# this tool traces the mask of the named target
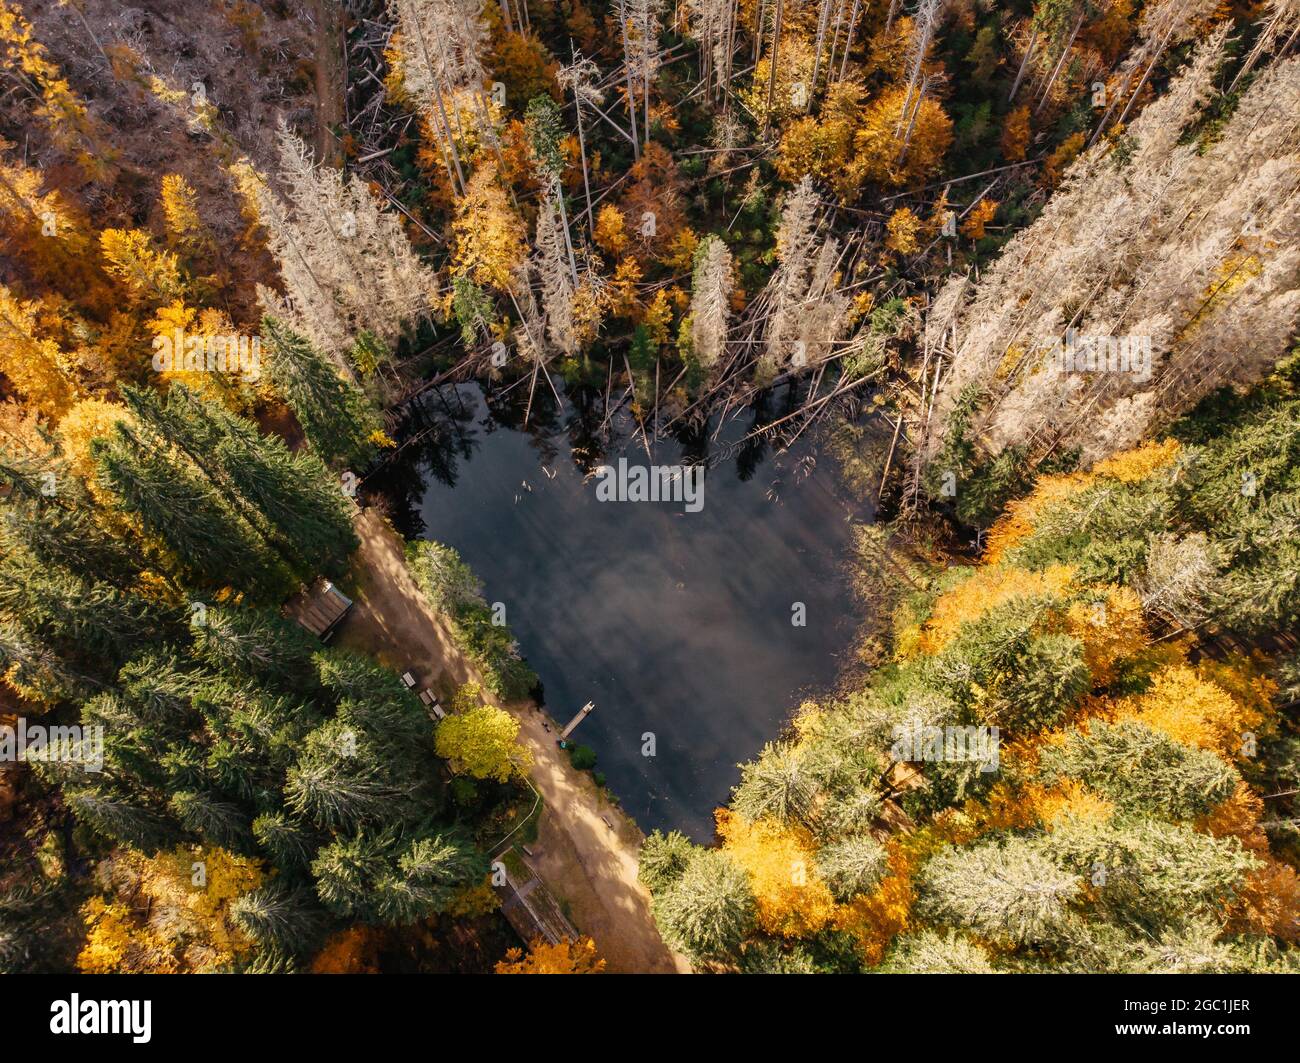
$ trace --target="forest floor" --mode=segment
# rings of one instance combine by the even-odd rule
[[[484,689],[484,699],[509,711],[520,721],[520,739],[533,753],[532,781],[545,802],[530,862],[550,891],[566,905],[569,916],[581,932],[592,937],[610,972],[690,973],[690,963],[664,945],[650,912],[650,895],[637,879],[638,852],[643,836],[636,824],[604,795],[587,773],[576,770],[556,744],[557,728],[532,700],[503,704]],[[473,664],[460,652],[443,620],[427,602],[406,568],[402,539],[375,510],[365,510],[356,521],[358,538],[356,604],[340,632],[339,643],[368,651],[399,672],[410,670],[423,688],[446,680],[456,685],[481,680]]]
[[[317,134],[315,148],[317,159],[326,165],[339,167],[343,165],[343,151],[332,130],[344,127],[346,118],[344,103],[348,86],[344,64],[344,36],[339,20],[340,12],[337,6],[324,0],[313,0],[312,9],[314,28],[315,62],[314,80],[317,103]]]

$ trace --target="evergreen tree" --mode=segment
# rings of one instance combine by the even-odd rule
[[[988,953],[968,938],[952,931],[941,934],[929,928],[899,938],[883,964],[882,971],[915,974],[995,974]]]
[[[146,807],[106,790],[91,788],[72,790],[64,788],[65,800],[75,816],[99,834],[150,853],[179,839],[179,832],[168,818]]]
[[[285,786],[288,807],[323,829],[359,830],[365,825],[382,823],[392,815],[394,804],[407,796],[391,777],[389,767],[368,737],[336,719],[328,722],[309,735],[304,749],[295,766],[289,771]]]
[[[288,955],[308,953],[318,944],[324,930],[326,921],[315,897],[305,889],[289,887],[279,881],[238,896],[231,904],[230,915],[237,926],[260,944]]]
[[[814,805],[820,790],[817,781],[805,765],[799,751],[786,743],[768,743],[756,759],[742,766],[742,777],[732,796],[732,808],[747,819],[754,821],[764,818],[772,818],[785,822],[800,821],[811,822],[814,814]]]
[[[91,675],[80,672],[76,666],[59,655],[48,642],[31,633],[12,620],[0,619],[0,668],[8,684],[33,701],[51,702],[83,692],[92,687],[97,680]]]
[[[112,673],[133,649],[152,635],[158,615],[144,600],[120,591],[115,586],[90,578],[83,578],[62,566],[43,564],[24,550],[14,550],[0,559],[0,612],[19,619],[37,642],[44,643],[58,658],[78,663],[86,675]]]
[[[258,598],[280,601],[292,586],[291,578],[278,558],[268,550],[253,530],[199,475],[144,443],[137,434],[123,424],[117,424],[112,439],[93,439],[91,449],[102,485],[116,495],[122,509],[138,519],[148,535],[165,545],[174,563],[194,584],[216,588],[229,586]]]
[[[286,874],[300,874],[308,870],[319,842],[317,834],[283,811],[262,814],[253,821],[252,828],[258,844],[268,855],[277,868]]]
[[[669,887],[678,880],[685,870],[695,848],[686,836],[678,831],[671,831],[666,835],[655,829],[643,843],[640,851],[638,871],[638,879],[653,891]]]
[[[1129,812],[1157,815],[1173,820],[1189,820],[1204,814],[1231,795],[1240,781],[1238,773],[1215,753],[1185,745],[1136,721],[1126,720],[1115,724],[1099,721],[1092,724],[1086,734],[1073,730],[1060,742],[1044,746],[1039,761],[1039,778],[1048,786],[1065,779],[1078,780]]]
[[[320,645],[299,626],[267,610],[219,608],[207,610],[205,622],[194,631],[197,656],[219,672],[231,672],[277,689],[309,696],[319,689],[313,657]]]
[[[368,466],[375,453],[374,438],[381,430],[379,417],[368,397],[354,385],[344,380],[308,341],[274,316],[268,314],[263,316],[261,333],[267,356],[269,373],[276,389],[294,413],[310,444],[326,463],[360,472]]]
[[[439,835],[416,839],[397,859],[396,869],[382,878],[378,884],[377,897],[378,910],[387,923],[407,924],[444,910],[458,888],[465,886],[486,874],[486,862],[469,847],[448,836]]]
[[[305,580],[321,570],[336,575],[356,543],[345,498],[319,462],[308,456],[294,456],[279,439],[262,435],[252,423],[179,384],[172,386],[165,400],[152,391],[124,388],[124,398],[141,423],[153,429],[159,440],[169,442],[185,453],[227,503],[231,505],[292,570]]]
[[[846,901],[871,889],[887,870],[887,855],[882,845],[869,835],[856,835],[830,844],[819,850],[816,860],[819,873],[838,901]]]
[[[1088,879],[1096,896],[1096,914],[1146,938],[1167,928],[1184,927],[1198,918],[1212,918],[1222,926],[1225,910],[1243,886],[1246,874],[1259,865],[1235,837],[1216,838],[1184,826],[1148,819],[1121,818],[1107,823],[1072,821],[1059,825],[1042,839],[1041,847],[1058,865]]]
[[[247,846],[250,833],[248,820],[238,804],[220,799],[217,795],[196,791],[178,791],[170,797],[169,806],[181,824],[188,830],[200,836],[206,843],[239,852]]]
[[[936,924],[971,930],[980,936],[1016,944],[1041,944],[1059,940],[1065,931],[1073,903],[1082,896],[1083,881],[1079,873],[1065,871],[1031,839],[1016,837],[976,845],[945,849],[927,863],[920,877],[919,911]]]
[[[390,872],[392,840],[366,834],[338,839],[319,850],[311,868],[319,900],[335,915],[344,919],[381,920],[381,900],[377,892],[378,886]],[[392,911],[390,898],[386,903],[388,911]]]
[[[655,894],[653,909],[659,927],[669,946],[706,961],[727,957],[755,923],[755,900],[746,873],[721,851],[700,849],[695,851],[674,885]]]
[[[89,500],[79,496],[72,505],[37,505],[16,500],[5,506],[0,521],[0,539],[12,548],[23,550],[44,565],[57,566],[78,574],[105,581],[122,590],[135,585],[141,572],[131,552],[121,541],[111,536],[89,516]]]

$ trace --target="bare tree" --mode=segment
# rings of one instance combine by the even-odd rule
[[[692,348],[701,367],[709,371],[717,364],[725,348],[731,296],[734,282],[734,265],[731,253],[722,239],[715,235],[708,235],[700,245],[694,270],[690,311]]]
[[[1208,148],[1185,142],[1185,133],[1212,96],[1227,27],[1203,41],[1182,73],[1132,121],[1122,142],[1097,144],[1077,159],[1035,223],[1014,238],[980,280],[932,308],[927,336],[954,335],[915,416],[922,461],[933,459],[949,436],[951,416],[963,396],[981,396],[980,410],[966,434],[985,454],[996,454],[1012,442],[1027,446],[1032,457],[1077,446],[1086,463],[1138,442],[1218,386],[1257,381],[1289,347],[1300,316],[1300,154],[1300,58],[1275,61],[1256,78]]]
[[[659,35],[664,0],[624,0],[626,14],[625,35],[624,40],[630,91],[632,78],[641,81],[644,110],[643,134],[645,143],[649,144],[650,130],[650,88],[652,80],[660,65]]]
[[[575,52],[573,61],[570,65],[561,67],[556,76],[560,86],[573,92],[576,114],[584,188],[588,232],[594,230],[594,226],[583,116],[585,107],[599,105],[604,100],[604,92],[596,84],[599,69],[591,59],[583,57],[580,52]]]
[[[403,42],[397,70],[407,90],[413,95],[442,151],[450,158],[456,177],[454,184],[463,195],[466,186],[464,170],[456,144],[467,136],[460,116],[468,108],[476,135],[496,153],[500,162],[501,147],[484,88],[486,73],[480,57],[488,39],[488,29],[482,15],[485,0],[395,0]]]
[[[266,293],[272,306],[346,369],[345,355],[363,331],[391,347],[407,329],[428,315],[438,290],[436,274],[423,264],[410,245],[398,215],[381,208],[360,179],[314,162],[303,142],[282,125],[279,134],[279,179],[286,192],[283,199],[264,178],[245,166],[247,189],[253,197],[286,291],[283,300]]]
[[[544,197],[538,211],[534,263],[540,282],[547,337],[553,346],[566,356],[572,356],[578,352],[578,343],[574,322],[574,298],[576,281],[572,271],[564,233],[564,224],[558,205],[561,192],[554,183]]]
[[[777,234],[777,265],[758,303],[764,318],[764,341],[757,372],[759,380],[771,377],[779,369],[788,365],[798,370],[825,360],[847,328],[848,297],[837,289],[836,276],[840,255],[839,244],[831,237],[819,238],[819,199],[808,176],[787,196]]]

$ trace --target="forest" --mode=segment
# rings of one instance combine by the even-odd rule
[[[0,0],[0,971],[108,973],[1300,973],[1300,2],[1292,0],[154,0]],[[798,456],[799,477],[830,477],[856,508],[842,558],[852,638],[830,687],[793,674],[783,724],[733,770],[709,840],[638,824],[569,708],[546,704],[541,672],[463,547],[428,535],[427,483],[487,475],[430,443],[466,426],[465,389],[484,396],[487,432],[517,431],[541,457],[542,473],[510,487],[516,507],[549,484],[565,437],[578,492],[608,469],[680,445],[696,515],[721,467]],[[323,638],[302,616],[325,593],[350,610]]]

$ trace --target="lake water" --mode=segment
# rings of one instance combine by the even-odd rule
[[[454,546],[482,581],[486,599],[505,605],[507,623],[543,684],[548,711],[562,725],[589,700],[596,706],[572,738],[595,749],[608,785],[644,829],[678,829],[703,842],[713,835],[713,813],[739,779],[738,766],[778,735],[803,696],[832,687],[857,624],[845,572],[851,520],[870,516],[845,496],[828,456],[804,439],[776,454],[760,436],[741,443],[754,426],[781,416],[783,409],[748,411],[695,436],[652,443],[653,464],[661,466],[708,454],[701,510],[687,513],[684,503],[598,501],[593,468],[603,462],[648,466],[644,439],[626,414],[614,418],[608,444],[602,432],[602,395],[588,394],[560,404],[543,382],[534,394],[527,432],[520,429],[528,382],[490,400],[477,385],[450,386],[423,396],[410,411],[402,436],[412,441],[390,469],[366,484],[388,496],[399,530]]]

